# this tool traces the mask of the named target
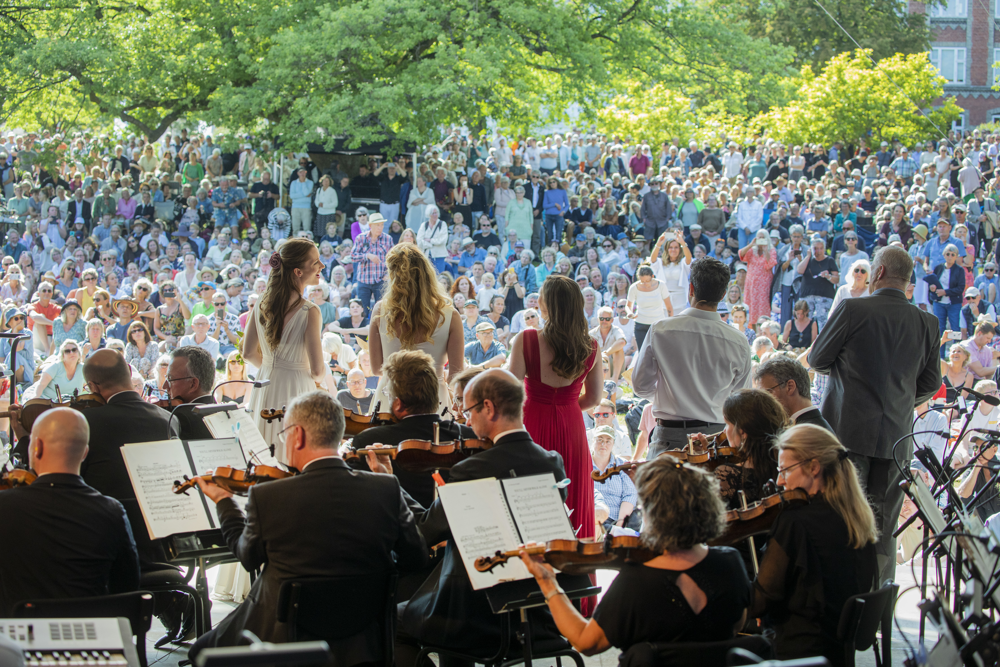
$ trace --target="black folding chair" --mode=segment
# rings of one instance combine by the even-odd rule
[[[846,601],[838,626],[838,640],[842,642],[844,649],[844,667],[855,667],[855,652],[866,650],[871,647],[875,653],[876,667],[891,666],[891,643],[892,621],[895,603],[899,589],[899,585],[887,580],[879,590],[854,596]],[[880,627],[882,631],[881,654],[876,645],[876,634]]]

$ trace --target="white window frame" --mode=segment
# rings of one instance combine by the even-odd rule
[[[968,14],[968,4],[967,0],[948,0],[944,7],[936,5],[931,7],[929,11],[929,16],[933,18],[967,18]],[[998,7],[1000,7],[1000,0],[997,0]]]
[[[933,47],[930,52],[930,60],[932,65],[947,79],[949,84],[966,84],[966,49],[963,47]],[[951,52],[952,58],[955,64],[955,71],[951,72],[942,72],[939,64],[941,56],[944,52]]]
[[[1000,83],[1000,67],[996,67],[996,63],[1000,62],[1000,48],[993,48],[993,59],[990,64],[991,68],[993,83],[995,85]],[[1000,4],[1000,0],[996,1]]]
[[[966,114],[962,113],[951,125],[951,130],[962,132],[964,132],[965,128]]]

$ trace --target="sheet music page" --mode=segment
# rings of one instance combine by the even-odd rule
[[[198,475],[206,474],[219,467],[226,466],[241,469],[245,467],[242,450],[234,437],[209,440],[193,440],[187,441],[188,449],[194,462],[194,469]],[[234,502],[244,511],[249,497],[233,496]],[[214,513],[213,504],[209,500],[210,509]],[[200,493],[200,491],[192,491],[188,493]]]
[[[532,542],[544,543],[554,539],[574,539],[575,536],[553,474],[548,474],[513,478],[501,480],[508,505],[523,543]]]
[[[490,572],[478,572],[473,565],[477,558],[490,556],[499,551],[513,550],[520,544],[497,480],[492,478],[447,484],[437,489],[454,538],[474,589],[478,590],[489,587],[501,582],[532,578],[519,558],[509,559],[505,565],[496,567]]]
[[[226,413],[216,413],[203,418],[205,425],[216,439],[237,438],[245,455],[245,462],[253,462],[257,464],[278,467],[278,461],[269,453],[269,444],[264,439],[256,424],[256,420],[245,409],[239,409]]]
[[[157,539],[180,533],[208,530],[213,527],[198,491],[189,492],[187,496],[173,493],[171,489],[174,481],[194,474],[181,440],[169,440],[125,445],[121,449],[151,539]]]

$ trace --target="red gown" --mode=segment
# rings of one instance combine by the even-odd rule
[[[570,385],[555,389],[540,380],[540,360],[537,330],[528,329],[524,331],[523,342],[526,369],[525,386],[524,425],[535,443],[547,450],[557,452],[562,456],[567,477],[571,480],[566,503],[572,511],[570,519],[578,538],[595,537],[595,519],[594,488],[591,474],[593,467],[582,412],[578,403],[584,381],[595,361],[597,345],[587,362],[587,370]]]

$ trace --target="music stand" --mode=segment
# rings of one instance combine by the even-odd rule
[[[531,631],[527,616],[527,610],[536,607],[546,606],[546,601],[535,579],[528,579],[498,584],[485,590],[493,614],[501,614],[519,611],[523,643],[523,658],[525,667],[531,667],[532,655]],[[573,575],[557,574],[556,579],[568,598],[574,600],[596,595],[601,592],[601,587],[593,585],[588,575]]]

